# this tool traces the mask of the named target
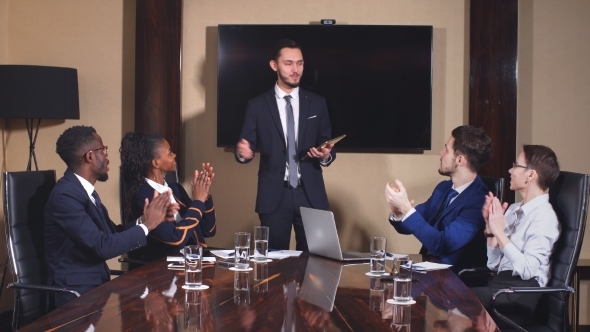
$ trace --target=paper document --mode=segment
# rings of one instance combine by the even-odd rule
[[[446,269],[452,266],[453,265],[437,263],[429,262],[419,262],[421,263],[416,263],[411,266],[417,270],[431,271],[434,270]]]
[[[406,254],[402,254],[390,253],[386,253],[386,260],[394,260],[396,258],[400,258],[409,256]]]
[[[226,259],[231,258],[233,258],[235,254],[235,250],[210,250],[210,253],[218,257]]]

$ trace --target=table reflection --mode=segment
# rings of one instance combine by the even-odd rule
[[[417,303],[410,306],[395,306],[385,302],[393,296],[393,283],[381,283],[380,278],[366,276],[368,264],[349,264],[303,254],[298,258],[288,258],[260,264],[251,263],[252,271],[234,271],[213,265],[203,267],[203,283],[211,288],[204,290],[184,290],[184,270],[168,270],[164,260],[154,262],[129,272],[65,305],[21,331],[51,330],[56,331],[85,331],[90,329],[113,332],[122,331],[354,331],[497,331],[495,326],[483,308],[454,274],[449,270],[433,271],[420,276],[420,280],[412,285],[412,296]]]

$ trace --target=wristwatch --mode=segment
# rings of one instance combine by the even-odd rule
[[[485,237],[489,238],[494,237],[494,234],[492,233],[488,233],[484,230],[483,234],[484,234]]]

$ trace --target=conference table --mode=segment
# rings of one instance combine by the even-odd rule
[[[184,290],[185,271],[169,269],[165,257],[128,272],[60,307],[19,331],[285,331],[466,331],[499,331],[486,311],[459,278],[449,268],[413,274],[418,280],[412,283],[411,293],[415,303],[411,305],[396,305],[386,302],[392,297],[393,284],[367,275],[369,263],[344,263],[303,253],[298,257],[291,257],[264,263],[250,263],[251,271],[233,271],[218,264],[204,265],[202,282],[210,288],[202,290]],[[410,255],[416,262],[428,259],[422,255]],[[393,263],[388,260],[388,271]]]

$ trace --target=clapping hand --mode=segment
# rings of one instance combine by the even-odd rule
[[[385,195],[386,201],[389,205],[393,214],[396,218],[401,215],[404,215],[412,209],[415,200],[408,200],[407,192],[401,181],[395,180],[396,187],[391,183],[387,183],[385,189]]]

